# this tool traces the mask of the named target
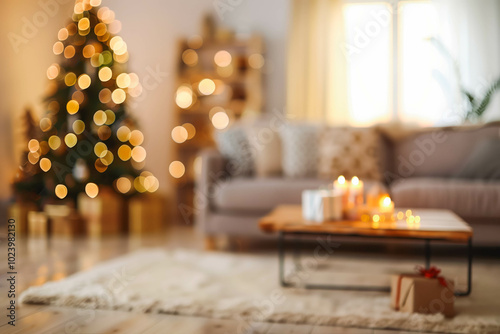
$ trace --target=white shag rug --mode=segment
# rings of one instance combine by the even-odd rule
[[[278,264],[277,255],[244,255],[224,253],[209,253],[181,250],[168,252],[163,250],[151,249],[136,252],[101,264],[87,271],[78,273],[62,280],[27,289],[21,296],[21,302],[28,303],[87,308],[109,309],[241,320],[240,333],[249,332],[255,322],[272,322],[407,330],[454,333],[500,333],[500,267],[478,262],[474,266],[474,284],[471,296],[457,298],[455,304],[457,315],[449,320],[440,315],[409,314],[393,311],[389,305],[389,293],[378,292],[308,290],[297,288],[280,288],[278,281]],[[319,273],[333,282],[334,277],[345,282],[365,284],[371,282],[388,284],[387,270],[380,272],[380,266],[405,271],[411,270],[415,263],[407,261],[384,262],[376,257],[370,259],[348,258],[335,256],[326,263],[304,260],[305,270],[301,273],[291,273],[293,279],[298,282],[317,279],[314,273]],[[448,277],[455,270],[463,276],[465,263],[447,264]],[[355,271],[374,274],[349,276],[346,271]]]

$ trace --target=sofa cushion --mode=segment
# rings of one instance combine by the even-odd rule
[[[216,132],[215,137],[218,148],[224,158],[228,160],[226,168],[231,175],[238,176],[248,175],[252,173],[253,169],[253,159],[250,145],[244,127],[236,125],[224,130]]]
[[[217,211],[240,212],[263,214],[269,212],[275,207],[282,204],[301,204],[301,192],[306,189],[316,189],[323,185],[327,185],[329,181],[314,179],[297,179],[275,178],[257,179],[259,178],[234,178],[219,184],[213,189],[214,197],[213,203]]]
[[[335,179],[342,174],[349,179],[356,175],[362,179],[382,180],[381,167],[381,139],[378,131],[373,128],[334,127],[322,131],[319,144],[319,154],[318,173],[321,178]]]
[[[429,178],[409,178],[407,179],[401,179],[392,183],[390,187],[391,193],[391,197],[397,207],[432,208],[449,209],[464,218],[473,217],[500,217],[500,181],[491,182],[457,179]]]
[[[282,162],[283,174],[287,177],[300,178],[315,177],[317,174],[318,158],[318,144],[320,129],[317,125],[303,123],[289,123],[280,130],[282,145]]]
[[[487,139],[477,144],[474,150],[465,163],[455,175],[456,178],[491,180],[500,180],[500,139]]]

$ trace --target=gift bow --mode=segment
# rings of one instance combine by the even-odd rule
[[[441,273],[441,269],[438,268],[434,266],[432,266],[428,268],[427,269],[421,266],[417,266],[416,268],[417,272],[419,272],[421,276],[423,276],[426,278],[437,278],[439,282],[442,286],[447,287],[447,283],[444,277],[438,275]]]
[[[401,291],[402,279],[406,277],[415,277],[422,276],[431,279],[436,278],[442,286],[447,287],[447,282],[444,277],[438,275],[441,273],[441,269],[437,268],[438,267],[432,266],[427,269],[421,266],[416,266],[416,270],[419,274],[403,274],[399,275],[397,284],[396,297],[396,302],[395,309],[398,310],[400,309],[400,303]],[[404,298],[403,305],[405,304],[408,294]]]

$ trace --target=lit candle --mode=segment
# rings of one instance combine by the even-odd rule
[[[344,194],[348,189],[348,184],[346,181],[345,177],[342,175],[341,174],[335,182],[334,180],[334,189],[337,189],[343,192]]]
[[[355,176],[351,179],[349,190],[351,198],[355,206],[363,204],[363,198],[364,186],[363,181],[359,180],[359,178]]]
[[[385,195],[381,197],[379,201],[379,206],[380,212],[387,213],[393,213],[394,209],[394,203],[389,196]]]

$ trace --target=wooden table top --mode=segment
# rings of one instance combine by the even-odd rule
[[[420,223],[416,224],[411,224],[403,220],[391,222],[383,222],[377,223],[357,221],[335,221],[320,223],[307,221],[302,218],[302,210],[300,205],[282,205],[274,209],[271,213],[260,219],[259,224],[260,229],[267,232],[282,232],[327,233],[343,235],[375,236],[431,239],[435,239],[455,241],[466,241],[473,236],[473,229],[458,216],[449,210],[431,209],[411,209],[415,216],[420,216]],[[407,209],[397,209],[396,207],[395,212],[401,211],[405,212]]]

